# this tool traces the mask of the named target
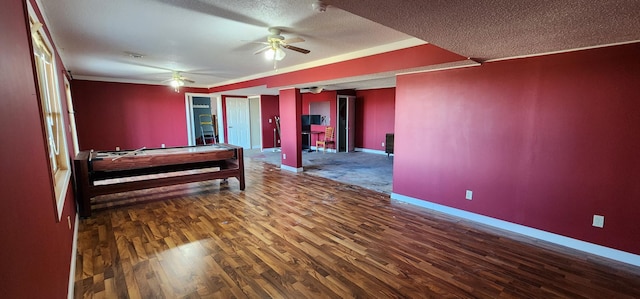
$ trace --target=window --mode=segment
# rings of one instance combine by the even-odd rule
[[[40,96],[40,107],[42,114],[43,127],[45,132],[47,149],[49,157],[51,176],[55,191],[55,196],[57,212],[57,220],[59,221],[61,216],[68,186],[69,186],[71,174],[69,156],[66,141],[64,118],[58,84],[58,77],[55,64],[55,55],[49,42],[41,29],[42,25],[34,19],[32,14],[31,20],[32,35],[34,54],[34,59]]]

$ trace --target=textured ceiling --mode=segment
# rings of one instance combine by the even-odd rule
[[[430,1],[416,0],[390,1],[376,0],[327,0],[332,4],[348,11],[423,40],[461,55],[483,61],[487,60],[523,56],[640,40],[640,1],[636,0],[488,0],[434,0]]]
[[[318,13],[311,8],[311,1],[274,1],[158,0],[57,0],[53,1],[41,1],[50,30],[64,62],[75,78],[112,81],[157,83],[170,78],[172,70],[183,71],[186,76],[196,81],[196,86],[210,86],[250,76],[274,74],[273,64],[254,52],[265,46],[254,42],[263,42],[269,34],[268,27],[282,28],[282,35],[288,38],[299,36],[307,41],[295,45],[312,51],[306,55],[287,50],[287,57],[278,64],[278,70],[282,71],[300,64],[321,60],[329,60],[333,57],[385,45],[398,43],[403,47],[424,42],[392,29],[335,8],[330,8],[324,13]],[[145,55],[140,59],[132,58],[126,53],[135,53]]]
[[[245,0],[227,1],[217,0],[37,0],[45,15],[45,21],[64,62],[75,78],[123,82],[134,82],[158,84],[171,77],[171,70],[184,71],[186,76],[196,81],[195,86],[208,87],[275,74],[272,64],[259,55],[252,54],[262,46],[256,43],[266,40],[268,27],[280,27],[286,38],[299,36],[307,41],[295,45],[312,51],[306,55],[290,51],[278,67],[280,73],[292,70],[388,51],[429,42],[455,53],[481,61],[522,56],[640,40],[640,1],[586,1],[434,0],[430,1],[412,0],[395,1],[383,0],[326,0],[330,5],[326,13],[319,13],[310,8],[313,1],[295,0],[255,1]],[[386,87],[395,85],[395,72],[322,82],[311,82],[307,85],[331,85],[327,89]],[[261,86],[237,93],[278,93]],[[137,53],[145,56],[139,59],[131,57],[126,53]]]

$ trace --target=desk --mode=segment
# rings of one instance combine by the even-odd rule
[[[241,190],[245,190],[245,183],[243,159],[243,147],[226,144],[211,144],[213,145],[164,148],[158,149],[143,149],[132,151],[81,151],[74,160],[74,165],[80,216],[87,217],[91,215],[91,198],[96,196],[193,182],[234,177],[239,180]],[[110,179],[123,178],[134,178],[140,176],[140,180],[110,183]],[[160,173],[168,175],[157,178],[146,178],[141,176]],[[190,174],[188,170],[199,170]]]
[[[318,140],[318,135],[325,132],[321,131],[302,131],[302,135],[308,135],[308,152],[312,152],[315,150],[312,150],[311,145],[312,144],[311,141],[313,135],[316,135],[316,140]]]

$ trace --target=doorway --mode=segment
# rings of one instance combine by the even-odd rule
[[[225,136],[221,133],[222,123],[222,106],[220,97],[215,97],[210,94],[204,94],[186,93],[185,96],[186,118],[188,145],[192,146],[203,143],[199,141],[202,135],[200,129],[201,129],[199,115],[204,114],[210,114],[214,122],[213,127],[216,129],[214,133],[218,142],[225,142]]]
[[[338,116],[336,137],[337,143],[336,150],[339,152],[351,152],[355,151],[355,96],[346,96],[338,95],[337,102],[337,114]]]

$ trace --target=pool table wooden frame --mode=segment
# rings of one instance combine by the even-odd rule
[[[245,190],[245,183],[243,153],[243,148],[228,144],[218,144],[211,145],[149,149],[141,149],[133,151],[121,151],[117,152],[103,151],[82,151],[74,158],[74,165],[76,185],[76,196],[79,207],[79,216],[88,218],[91,214],[91,198],[102,195],[166,186],[216,179],[225,179],[234,177],[239,180],[240,190]],[[178,173],[178,175],[132,181],[103,184],[95,184],[103,180],[132,177],[145,175],[165,173],[169,174],[187,170],[197,170],[202,170],[196,173]]]

